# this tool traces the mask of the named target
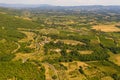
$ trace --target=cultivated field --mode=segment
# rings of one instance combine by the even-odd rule
[[[99,31],[108,32],[120,32],[120,28],[115,27],[115,25],[95,25],[97,26],[93,26],[92,29]]]

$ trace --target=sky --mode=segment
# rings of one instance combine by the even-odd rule
[[[65,6],[76,6],[80,5],[78,6],[83,5],[120,5],[120,0],[0,0],[0,3],[4,3],[17,4],[48,4],[52,5]]]

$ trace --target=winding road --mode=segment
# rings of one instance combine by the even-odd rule
[[[57,71],[54,66],[48,63],[43,63],[44,66],[46,71],[45,74],[46,72],[45,76],[46,74],[46,80],[52,80],[49,78],[53,77],[48,74],[49,72],[48,68],[49,70],[49,68],[53,70],[54,71],[54,75],[58,76],[56,77],[58,78],[54,80],[60,80],[58,75]]]
[[[20,44],[16,42],[15,43],[18,47],[14,50],[10,53],[16,53],[20,48]]]

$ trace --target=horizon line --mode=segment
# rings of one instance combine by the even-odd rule
[[[34,4],[28,3],[0,3],[0,4],[4,4],[8,5],[6,4],[11,5],[43,5],[56,6],[120,6],[120,5],[110,4],[105,4],[107,5],[103,4],[89,4],[77,5],[56,5],[50,4],[46,4],[42,3],[44,4],[32,3]]]

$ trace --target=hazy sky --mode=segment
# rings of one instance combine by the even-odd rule
[[[0,3],[9,3],[16,4],[14,3],[22,4],[20,3],[25,4],[45,4],[58,5],[63,5],[67,6],[72,5],[70,6],[77,5],[120,5],[120,0],[0,0]]]

